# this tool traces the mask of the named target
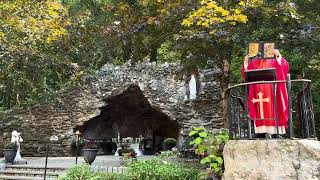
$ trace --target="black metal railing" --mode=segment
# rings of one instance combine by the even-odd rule
[[[228,102],[228,117],[230,136],[233,139],[249,139],[262,138],[257,136],[253,119],[249,116],[250,109],[249,102],[248,97],[250,86],[262,84],[271,84],[273,88],[273,110],[275,117],[273,118],[276,130],[275,134],[276,138],[316,138],[313,108],[311,89],[311,80],[301,79],[291,80],[289,74],[286,81],[259,81],[239,84],[229,87],[225,92]],[[287,123],[286,134],[279,134],[279,123],[277,109],[279,105],[276,98],[277,88],[281,84],[285,84],[288,95],[288,119]],[[264,120],[268,118],[254,119],[257,120]]]

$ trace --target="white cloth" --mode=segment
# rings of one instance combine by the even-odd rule
[[[260,127],[255,126],[255,133],[264,133],[273,134],[277,134],[277,130],[276,127],[272,126],[258,126]],[[279,134],[286,134],[286,131],[285,126],[279,126],[278,128]]]

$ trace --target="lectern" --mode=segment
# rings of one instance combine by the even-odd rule
[[[247,85],[245,90],[246,94],[248,111],[250,113],[249,102],[252,102],[259,105],[256,107],[260,110],[254,110],[260,112],[260,117],[255,119],[250,119],[253,120],[275,120],[276,122],[276,127],[278,127],[278,119],[276,111],[277,106],[276,93],[276,83],[272,82],[270,83],[258,84],[253,84],[248,86]],[[276,79],[276,73],[275,68],[267,68],[265,69],[257,69],[245,71],[246,82],[269,81],[275,81]],[[273,101],[272,102],[271,97],[263,97],[263,93],[259,92],[261,91],[259,90],[253,93],[257,93],[258,97],[257,98],[249,99],[250,90],[254,90],[255,91],[258,89],[255,89],[268,84],[272,84],[272,96]],[[272,103],[274,104],[269,107],[273,107],[273,112],[274,117],[271,117],[265,118],[263,108],[263,103]],[[248,124],[249,128],[249,136],[251,133],[251,123],[249,120]],[[249,87],[254,86],[251,88]]]
[[[246,82],[264,81],[275,81],[276,79],[276,77],[275,68],[268,68],[264,69],[260,69],[250,70],[245,71]]]

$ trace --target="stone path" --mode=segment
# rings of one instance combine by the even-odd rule
[[[48,167],[55,168],[57,167],[62,168],[69,168],[75,165],[76,159],[75,157],[49,157],[48,160]],[[110,167],[119,167],[120,163],[119,158],[121,157],[110,155],[101,155],[97,156],[95,161],[91,164],[95,166]],[[28,164],[24,165],[20,165],[18,166],[23,166],[44,167],[45,165],[45,157],[24,157],[25,160],[27,160]],[[150,159],[154,157],[155,156],[139,156],[138,159]],[[84,159],[81,155],[81,157],[78,157],[78,164],[84,163]]]

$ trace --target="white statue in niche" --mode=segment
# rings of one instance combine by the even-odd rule
[[[189,88],[190,94],[189,98],[190,100],[195,99],[196,99],[197,93],[197,85],[196,87],[197,83],[195,77],[196,76],[192,74],[189,82]]]
[[[197,98],[197,92],[198,94],[197,89],[198,89],[197,87],[198,83],[196,79],[196,75],[192,74],[191,75],[187,77],[186,84],[185,83],[186,93],[185,100],[193,100]]]
[[[22,158],[20,152],[20,142],[23,142],[23,140],[20,135],[22,133],[20,133],[16,131],[12,131],[12,135],[11,140],[12,143],[16,143],[17,145],[17,149],[16,156],[14,160],[14,164],[27,164],[27,161],[23,159]]]

